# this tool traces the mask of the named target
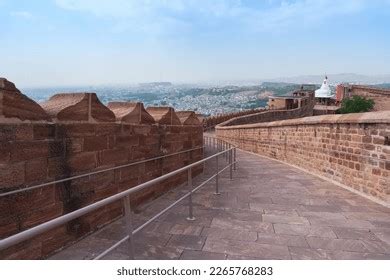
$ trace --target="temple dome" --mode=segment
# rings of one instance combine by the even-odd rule
[[[334,95],[331,90],[328,83],[328,79],[326,75],[325,78],[321,86],[321,88],[315,91],[315,97],[318,98],[333,98],[334,96]]]

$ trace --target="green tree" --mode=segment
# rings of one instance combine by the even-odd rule
[[[367,112],[373,109],[375,103],[372,99],[368,99],[364,97],[358,96],[352,96],[352,98],[348,98],[343,100],[339,112],[342,114],[352,113],[356,113]]]

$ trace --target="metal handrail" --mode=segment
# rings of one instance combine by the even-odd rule
[[[195,148],[166,155],[147,159],[122,165],[87,173],[82,174],[54,181],[52,181],[29,187],[15,190],[3,193],[0,193],[0,197],[3,197],[27,191],[30,191],[35,189],[52,185],[68,181],[82,178],[106,172],[115,170],[120,169],[131,166],[144,163],[151,161],[162,159],[173,156],[193,151],[203,149],[206,147],[204,146],[200,147]]]
[[[128,234],[127,236],[109,248],[97,257],[96,260],[101,258],[119,246],[125,241],[129,240],[129,258],[134,259],[133,235],[141,230],[149,224],[183,200],[188,197],[189,199],[189,215],[188,220],[194,220],[193,211],[192,194],[198,190],[211,180],[216,177],[216,190],[215,194],[219,194],[218,185],[218,175],[228,168],[230,168],[230,179],[232,179],[232,171],[236,163],[235,155],[236,147],[219,139],[213,138],[205,137],[205,141],[212,144],[217,150],[222,149],[222,150],[213,155],[161,176],[122,192],[111,196],[72,212],[56,218],[34,227],[1,240],[0,241],[0,250],[2,250],[32,238],[38,235],[82,216],[120,199],[123,199]],[[142,190],[155,184],[165,180],[184,171],[188,171],[188,180],[189,192],[133,231],[132,222],[132,216],[130,208],[130,195]],[[217,165],[217,173],[197,187],[193,189],[192,182],[192,168],[215,158]],[[229,159],[229,164],[224,168],[219,171],[218,158],[222,155]],[[227,149],[223,150],[226,146]]]

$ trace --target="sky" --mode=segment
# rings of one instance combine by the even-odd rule
[[[132,84],[142,82],[167,81],[182,83],[252,80],[291,76],[330,73],[355,73],[369,75],[381,75],[390,74],[390,0],[346,0],[340,1],[316,0],[122,0],[0,0],[0,77],[4,77],[21,87]]]

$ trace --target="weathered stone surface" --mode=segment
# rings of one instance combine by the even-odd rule
[[[379,221],[386,222],[388,215],[387,208],[376,206],[370,201],[335,185],[307,174],[292,167],[244,152],[238,150],[239,167],[237,172],[233,173],[233,180],[228,180],[228,173],[222,173],[219,179],[221,195],[214,195],[215,181],[209,183],[193,195],[195,221],[187,221],[188,211],[187,199],[141,231],[136,238],[136,258],[173,259],[251,259],[390,259],[390,225],[384,223],[371,225],[372,229],[361,228],[369,221]],[[135,216],[137,221],[152,217],[186,192],[186,188],[178,188],[155,201],[143,206]],[[116,222],[110,228],[97,234],[100,239],[119,240],[125,233],[124,222],[119,229]],[[334,210],[330,207],[310,209],[300,207],[320,200],[334,202],[337,197],[336,211],[320,212],[324,210]],[[258,209],[241,209],[239,205],[231,202],[246,197],[256,205]],[[211,175],[215,165],[207,167],[205,176],[194,177],[194,185],[198,185]],[[106,258],[110,259],[125,259],[127,255],[124,247],[120,254],[116,252]],[[327,223],[345,224],[349,227],[329,226],[321,225],[320,218]],[[300,194],[299,204],[290,203],[297,190]],[[351,205],[363,205],[359,208],[368,212],[354,212],[356,208],[350,209]],[[229,208],[216,208],[212,205],[231,203]],[[308,220],[319,222],[318,226],[305,222]],[[275,203],[262,204],[275,198]],[[263,215],[270,222],[263,222]],[[256,198],[263,203],[256,204]],[[66,251],[73,251],[70,246]],[[66,258],[72,258],[69,253]]]
[[[198,119],[202,125],[204,123],[205,119],[203,114],[195,113],[197,114],[195,114]]]
[[[229,239],[245,241],[256,241],[257,239],[257,232],[251,231],[237,230],[225,228],[203,228],[205,229],[201,232],[203,236],[207,236],[208,239]]]
[[[19,91],[12,82],[10,82],[4,78],[0,78],[0,118],[10,119],[14,118],[22,120],[34,120],[32,121],[45,120],[47,121],[51,119],[45,112],[37,103],[26,96]]]
[[[115,116],[112,111],[102,104],[95,93],[60,93],[51,97],[48,101],[41,103],[41,105],[48,114],[54,119],[61,121],[84,121],[111,122],[115,121]]]
[[[270,234],[260,234],[259,232],[257,241],[256,242],[264,244],[284,245],[288,246],[305,247],[309,247],[309,246],[304,237],[295,235],[290,235]]]
[[[183,125],[201,125],[201,123],[197,116],[196,116],[195,112],[191,111],[178,111],[176,113],[180,120]]]
[[[194,225],[188,225],[176,224],[171,228],[169,232],[170,234],[189,235],[199,236],[201,234],[203,227]]]
[[[254,242],[247,242],[235,240],[231,240],[221,239],[217,240],[213,239],[207,239],[205,244],[203,250],[208,252],[223,253],[231,255],[241,255],[255,258],[270,259],[290,259],[290,255],[287,246],[277,245],[261,244]]]
[[[138,102],[109,102],[107,106],[115,115],[117,121],[126,123],[141,124],[151,124],[156,123],[154,119],[145,109],[142,103]]]
[[[146,110],[154,119],[158,124],[173,125],[181,125],[181,121],[180,120],[176,114],[173,108],[169,107],[148,107]]]
[[[201,251],[188,250],[184,250],[181,255],[180,258],[182,260],[222,260],[226,259],[226,254],[216,253]]]
[[[184,150],[184,141],[190,149],[202,146],[202,129],[183,126],[167,126],[126,124],[93,122],[66,121],[59,123],[9,123],[0,126],[0,192],[7,192],[19,188],[65,178],[139,160],[161,156],[161,145],[167,154]],[[151,161],[143,164],[129,166],[115,171],[109,171],[57,184],[52,193],[31,196],[32,192],[26,192],[24,196],[10,196],[6,203],[0,203],[0,238],[19,232],[23,228],[34,226],[62,213],[67,213],[162,175],[169,169],[174,170],[202,158],[202,153],[193,152],[164,159]],[[56,233],[43,249],[31,256],[31,258],[42,258],[77,238],[94,231],[103,225],[116,219],[122,215],[122,203],[118,201],[68,224],[64,225],[69,230]],[[147,242],[162,246],[166,244],[172,234],[200,236],[203,227],[194,225],[189,222],[185,225],[171,224],[165,235],[159,232],[144,235]],[[181,174],[168,181],[156,185],[151,189],[139,192],[132,197],[132,204],[135,208],[140,204],[155,198],[187,180],[186,174]],[[27,248],[20,246],[20,254],[12,254],[12,256],[21,256],[32,252]],[[209,225],[212,218],[197,221]],[[38,190],[48,190],[52,186],[40,188]],[[116,234],[114,238],[121,238],[120,234]],[[198,174],[196,167],[193,174]],[[24,246],[32,246],[29,242]]]
[[[274,229],[277,234],[296,235],[311,237],[311,236],[318,237],[332,238],[336,238],[336,236],[332,229],[328,227],[318,226],[298,225],[286,224],[274,224]]]
[[[245,150],[282,161],[300,167],[313,174],[321,176],[329,181],[338,183],[382,203],[383,205],[390,206],[390,194],[388,190],[390,173],[389,168],[390,152],[388,143],[390,126],[390,111],[381,111],[355,114],[333,115],[327,115],[275,121],[260,118],[257,123],[250,123],[250,116],[223,123],[216,127],[216,133],[220,139],[227,141]],[[335,203],[315,200],[302,202],[298,197],[290,200],[283,198],[284,201],[301,205],[298,210],[317,212],[339,212],[341,207]],[[347,209],[344,207],[362,207],[358,205],[345,205],[341,209]],[[275,202],[281,199],[275,197]]]
[[[187,235],[173,235],[170,239],[167,246],[182,249],[201,250],[205,241],[206,238],[201,236]]]

